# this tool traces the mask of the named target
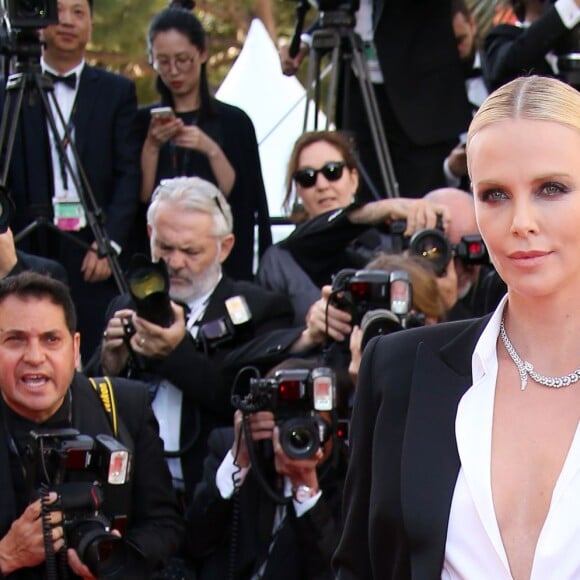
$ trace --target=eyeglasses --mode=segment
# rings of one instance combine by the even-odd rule
[[[333,182],[338,180],[342,177],[344,168],[346,166],[346,162],[342,161],[343,162],[328,162],[319,169],[307,168],[297,170],[293,175],[293,179],[301,186],[306,188],[313,187],[316,183],[319,172],[329,181]]]
[[[172,62],[178,72],[183,73],[189,72],[195,59],[195,55],[191,55],[181,54],[183,55],[178,55],[173,59],[164,57],[153,60],[152,65],[155,71],[161,74],[166,74],[171,72],[172,68]]]

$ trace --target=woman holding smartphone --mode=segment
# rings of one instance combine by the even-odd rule
[[[141,158],[142,177],[141,202],[148,204],[154,189],[162,179],[180,176],[198,176],[216,184],[228,199],[234,215],[234,230],[236,244],[224,267],[232,277],[252,279],[252,271],[255,222],[259,227],[259,249],[261,254],[271,243],[269,217],[254,127],[249,117],[240,109],[218,101],[210,95],[206,72],[208,54],[204,29],[196,16],[187,9],[174,5],[155,15],[150,24],[148,34],[148,47],[150,62],[158,74],[156,85],[162,101],[142,109],[139,114],[139,123],[143,144]]]

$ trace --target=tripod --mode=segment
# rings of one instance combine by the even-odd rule
[[[349,75],[354,73],[358,80],[366,117],[371,133],[385,192],[387,198],[398,197],[398,186],[374,90],[363,54],[361,37],[354,31],[355,19],[354,14],[343,11],[321,12],[320,19],[321,28],[313,32],[310,52],[304,125],[306,131],[309,115],[310,101],[314,102],[314,129],[318,129],[318,117],[321,99],[321,64],[323,56],[330,52],[331,73],[326,101],[326,129],[333,125],[340,128],[341,124],[336,119],[338,81],[342,77],[343,91],[343,116],[347,112],[349,104]],[[381,197],[372,183],[367,179],[367,184],[377,199]],[[359,159],[359,168],[364,179],[368,177]]]
[[[20,43],[17,37],[16,61],[15,72],[9,75],[6,83],[6,96],[0,124],[0,155],[3,163],[0,173],[0,189],[5,191],[11,161],[13,153],[18,123],[22,113],[25,95],[31,100],[34,96],[38,96],[44,114],[66,170],[76,188],[87,222],[91,229],[97,245],[96,253],[100,257],[106,257],[118,289],[122,293],[127,291],[127,286],[115,252],[104,226],[104,214],[96,201],[71,135],[71,128],[65,120],[54,94],[54,87],[52,79],[42,73],[40,65],[40,43],[37,39]],[[38,228],[48,229],[85,248],[94,251],[91,246],[71,233],[57,227],[51,220],[49,215],[40,215],[14,237],[16,242]],[[60,138],[55,116],[55,110],[61,124],[64,128],[64,136]],[[78,173],[74,169],[66,150],[70,148]]]

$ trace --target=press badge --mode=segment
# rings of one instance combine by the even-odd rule
[[[83,206],[79,201],[60,201],[53,197],[54,223],[60,230],[67,231],[78,231],[86,226],[86,218]]]

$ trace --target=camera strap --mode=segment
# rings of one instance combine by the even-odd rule
[[[99,396],[112,428],[114,437],[118,438],[118,429],[117,412],[113,386],[108,376],[93,378],[89,377],[89,381]]]

